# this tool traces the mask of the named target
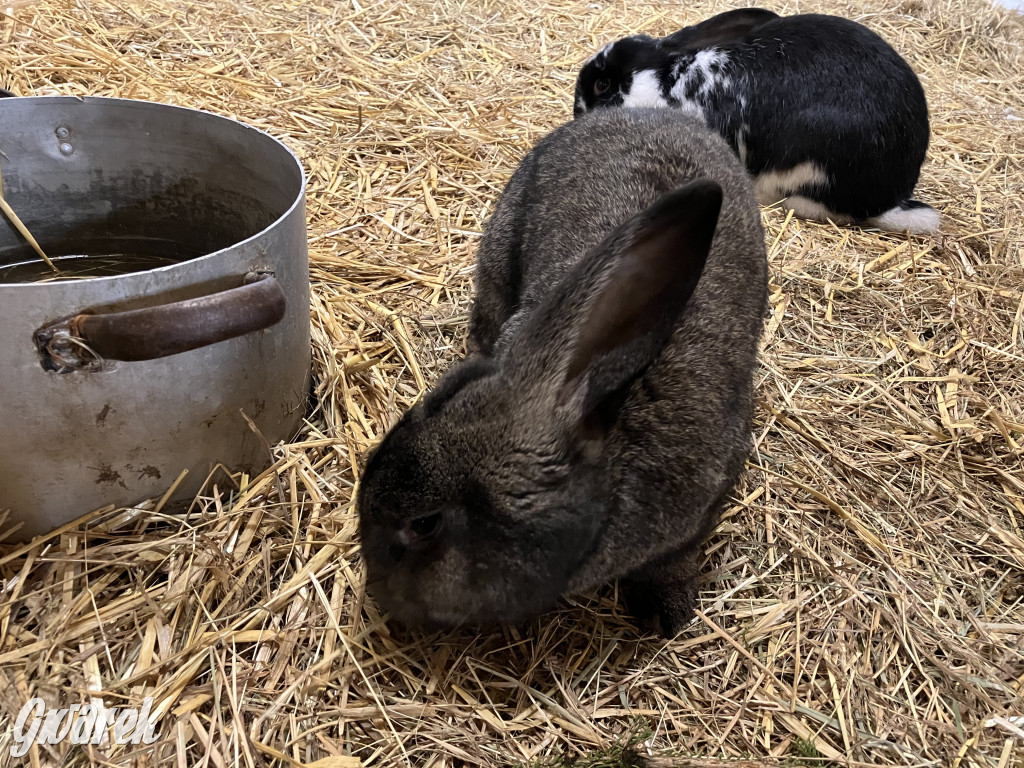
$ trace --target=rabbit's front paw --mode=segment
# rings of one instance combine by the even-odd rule
[[[692,548],[670,554],[631,573],[621,584],[628,608],[644,626],[667,638],[672,638],[692,622],[697,604],[699,549]]]

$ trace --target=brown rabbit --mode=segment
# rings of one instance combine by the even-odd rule
[[[748,178],[724,141],[698,122],[664,110],[600,110],[564,125],[539,142],[511,178],[484,233],[479,253],[467,360],[457,364],[393,427],[370,458],[359,489],[360,531],[370,594],[401,623],[430,626],[519,621],[552,608],[561,594],[577,593],[621,576],[632,610],[672,636],[692,618],[701,543],[717,523],[720,507],[740,473],[750,449],[753,377],[767,294],[767,267],[762,228]]]

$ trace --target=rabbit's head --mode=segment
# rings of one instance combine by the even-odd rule
[[[357,499],[368,591],[393,617],[406,624],[433,626],[518,621],[551,608],[599,539],[614,502],[614,481],[606,458],[620,410],[627,405],[630,388],[665,348],[683,309],[699,281],[718,221],[723,192],[716,182],[700,178],[668,194],[608,234],[602,242],[579,261],[537,306],[523,309],[507,323],[493,355],[476,355],[456,365],[390,430],[366,464]]]
[[[664,38],[657,39],[644,35],[633,35],[608,44],[584,62],[577,79],[574,97],[574,118],[599,107],[658,107],[670,105],[664,94],[671,90],[679,56],[692,56],[699,51],[740,42],[759,27],[780,17],[772,11],[758,8],[744,8],[722,13],[693,26],[684,28]]]
[[[623,106],[628,95],[638,96],[642,90],[658,89],[656,83],[638,83],[634,82],[639,73],[651,74],[663,67],[669,57],[659,46],[657,40],[641,34],[618,40],[605,46],[584,63],[577,78],[574,99],[574,117],[578,118],[583,114],[599,107]],[[661,96],[652,92],[650,103],[636,103],[631,106],[660,106],[651,100]]]

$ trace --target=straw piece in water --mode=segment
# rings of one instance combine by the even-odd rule
[[[60,274],[60,271],[44,252],[34,237],[4,198],[0,189],[0,209],[8,218],[20,233],[29,243],[42,259],[55,273]]]

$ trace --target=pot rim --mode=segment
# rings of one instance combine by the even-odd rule
[[[115,275],[70,279],[27,282],[0,282],[0,290],[45,290],[55,285],[66,286],[73,283],[91,284],[128,279],[175,270],[186,264],[192,264],[215,257],[227,251],[231,251],[264,236],[293,214],[296,208],[304,205],[307,186],[307,180],[305,170],[299,157],[288,145],[268,132],[237,119],[204,109],[148,100],[98,96],[32,95],[0,100],[0,111],[8,104],[39,100],[50,101],[97,102],[124,105],[134,108],[157,107],[194,113],[206,119],[222,120],[267,138],[283,149],[292,159],[299,174],[299,188],[291,204],[279,217],[262,229],[245,238],[220,249],[182,261],[145,270]]]

